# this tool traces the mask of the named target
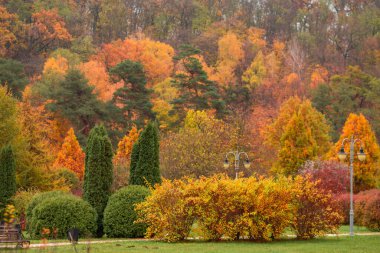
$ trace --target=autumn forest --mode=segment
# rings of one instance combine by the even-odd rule
[[[33,189],[38,191],[61,190],[81,195],[86,160],[85,153],[91,129],[100,125],[106,129],[113,147],[113,191],[128,185],[132,147],[149,122],[154,122],[159,130],[159,151],[161,176],[166,179],[195,178],[223,173],[231,177],[235,175],[234,168],[222,168],[226,152],[233,150],[246,151],[251,162],[251,168],[240,168],[241,177],[278,175],[293,176],[322,167],[347,169],[345,163],[338,163],[337,155],[343,139],[353,135],[361,139],[367,158],[365,163],[355,162],[355,192],[380,187],[380,113],[380,2],[373,0],[208,0],[81,0],[0,0],[0,149],[11,146],[15,157],[17,189]]]

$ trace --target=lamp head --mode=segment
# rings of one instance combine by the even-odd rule
[[[366,153],[365,155],[364,151],[362,146],[357,154],[359,160],[363,162],[364,160],[365,162],[366,157]]]
[[[226,170],[229,166],[229,162],[227,158],[225,158],[223,165]]]
[[[245,159],[244,163],[244,167],[247,169],[251,168],[250,167],[250,161],[247,159],[249,158]]]
[[[344,150],[344,146],[342,144],[342,146],[339,152],[338,151],[338,156],[339,160],[343,162],[343,161],[346,159],[347,155]]]

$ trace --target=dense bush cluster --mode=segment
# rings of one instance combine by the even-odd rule
[[[96,211],[91,206],[91,205],[79,198],[71,195],[59,195],[53,198],[47,198],[34,207],[32,213],[32,217],[29,221],[29,230],[32,236],[35,238],[46,236],[50,236],[56,238],[66,238],[68,229],[77,228],[81,236],[89,236],[95,233],[97,228],[97,222],[96,224],[97,216]],[[48,228],[49,233],[45,233]]]
[[[361,192],[355,196],[354,201],[354,206],[355,220],[357,224],[364,226],[373,231],[380,231],[380,189],[374,189],[367,191]]]
[[[137,219],[137,215],[134,209],[135,204],[142,202],[149,194],[149,189],[145,187],[136,185],[132,185],[121,189],[111,196],[109,200],[106,208],[104,212],[104,231],[107,235],[107,237],[113,237],[128,238],[143,237],[146,231],[146,225],[141,223],[134,223]]]
[[[298,176],[294,180],[281,177],[277,179],[268,178],[259,180],[253,177],[233,180],[223,176],[215,176],[210,178],[202,178],[198,180],[188,179],[170,181],[166,180],[152,192],[146,201],[137,205],[137,210],[140,216],[139,221],[149,224],[146,236],[171,241],[177,241],[185,239],[189,234],[194,222],[196,222],[203,238],[211,240],[247,238],[255,240],[263,240],[268,241],[279,237],[287,227],[291,226],[299,238],[306,239],[329,232],[335,231],[338,227],[342,217],[337,210],[330,195],[320,189],[317,182],[313,182],[307,177]]]
[[[29,224],[31,221],[33,216],[33,212],[34,208],[44,201],[50,199],[55,199],[56,197],[65,196],[68,194],[61,191],[51,191],[49,192],[44,192],[36,194],[30,201],[27,207],[25,212],[27,224],[27,228],[30,228]],[[29,232],[31,232],[30,229]]]

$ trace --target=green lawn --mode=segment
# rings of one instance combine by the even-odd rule
[[[354,237],[322,238],[306,241],[300,241],[292,239],[278,241],[267,243],[262,243],[245,241],[239,242],[206,242],[192,241],[177,243],[170,243],[147,241],[134,241],[118,243],[108,243],[91,245],[89,249],[84,245],[78,245],[77,249],[79,253],[119,253],[141,253],[145,252],[170,253],[221,253],[226,252],[230,253],[237,252],[253,252],[257,253],[264,252],[279,252],[283,253],[292,252],[300,252],[304,253],[313,252],[330,252],[334,253],[343,252],[367,253],[376,252],[380,252],[380,236],[358,236]],[[32,253],[36,252],[47,253],[64,253],[75,252],[73,248],[65,246],[55,247],[44,249],[31,249],[17,252],[25,252]],[[4,252],[11,253],[10,249]]]

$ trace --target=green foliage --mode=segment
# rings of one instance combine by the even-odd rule
[[[333,126],[333,135],[334,139],[338,139],[341,130],[346,120],[350,113],[364,114],[370,121],[375,131],[378,139],[380,136],[380,118],[377,112],[380,108],[380,79],[366,73],[357,66],[349,66],[344,74],[332,76],[330,84],[321,85],[314,91],[313,98],[313,103],[320,112],[324,113]]]
[[[50,229],[51,233],[50,236],[58,238],[66,238],[68,229],[77,228],[81,236],[84,237],[90,236],[95,233],[97,216],[96,211],[91,206],[91,205],[79,198],[69,195],[64,196],[58,196],[54,198],[50,198],[43,201],[33,209],[32,219],[30,221],[30,230],[33,238],[40,238],[46,236],[41,233],[44,228]]]
[[[178,88],[179,93],[179,97],[173,100],[172,103],[174,106],[173,110],[178,111],[181,120],[186,116],[186,109],[200,110],[211,109],[215,109],[218,115],[221,116],[225,113],[225,104],[220,98],[219,92],[215,83],[209,80],[207,74],[203,69],[202,65],[199,60],[195,56],[201,51],[189,45],[182,45],[178,54],[174,59],[182,64],[184,68],[184,72],[177,74],[173,77],[173,85]]]
[[[0,181],[0,209],[9,203],[10,199],[15,195],[16,191],[16,179],[15,162],[13,152],[11,146],[8,145],[3,147],[0,151],[0,176],[1,174]]]
[[[50,191],[48,192],[44,192],[36,194],[33,197],[30,201],[26,208],[26,210],[25,212],[27,224],[31,222],[32,220],[33,212],[34,208],[44,201],[50,199],[50,198],[54,199],[61,196],[66,196],[67,194],[61,191]],[[29,229],[29,224],[28,227]]]
[[[54,112],[60,113],[64,117],[68,119],[74,127],[75,131],[78,135],[79,140],[83,145],[85,136],[87,136],[91,128],[105,115],[104,106],[102,102],[98,100],[95,94],[93,94],[93,87],[88,85],[87,81],[81,72],[72,68],[66,75],[64,80],[59,83],[58,85],[53,83],[40,84],[39,90],[46,99],[51,99],[51,102],[47,106],[48,109]]]
[[[11,92],[15,97],[20,98],[23,90],[28,82],[28,80],[24,70],[24,67],[22,63],[16,60],[0,58],[0,85],[7,85]]]
[[[131,125],[134,124],[140,128],[144,125],[144,121],[148,119],[153,119],[154,117],[152,110],[153,105],[150,101],[151,90],[146,88],[146,78],[142,64],[138,62],[134,62],[130,60],[125,60],[114,67],[110,69],[110,74],[114,76],[114,81],[118,83],[121,79],[124,83],[124,87],[118,89],[114,94],[114,102],[117,104],[123,104],[121,109],[124,115],[126,115],[128,121],[127,123]]]
[[[137,143],[133,146],[131,158],[131,168],[129,184],[132,185],[141,185],[145,186],[149,184],[148,186],[153,186],[156,184],[161,182],[161,178],[159,164],[159,140],[158,131],[157,127],[155,123],[150,122],[140,135]],[[138,153],[138,159],[136,162],[137,155]],[[137,151],[136,149],[140,149]]]
[[[103,213],[108,201],[108,199],[111,193],[111,189],[113,178],[113,167],[112,160],[113,156],[112,145],[106,131],[105,127],[102,125],[97,125],[91,131],[87,143],[85,165],[84,188],[83,198],[91,204],[95,209],[98,215],[97,225],[98,224],[97,236],[103,236]]]
[[[20,127],[17,120],[18,115],[17,106],[17,100],[11,96],[11,94],[7,91],[7,87],[0,86],[0,112],[1,110],[0,119],[0,149],[5,145],[10,143],[14,141],[15,137],[20,134]]]
[[[119,190],[111,196],[109,200],[106,208],[104,212],[104,231],[107,235],[107,237],[126,238],[130,238],[143,237],[146,231],[146,225],[141,223],[134,223],[137,219],[137,215],[134,209],[136,204],[144,201],[149,194],[149,189],[145,187],[136,185],[131,185],[133,186],[128,186]]]

